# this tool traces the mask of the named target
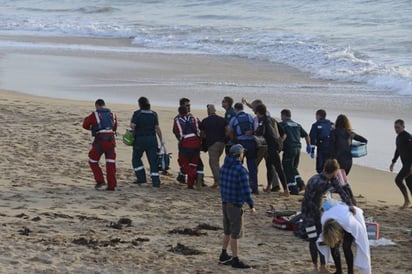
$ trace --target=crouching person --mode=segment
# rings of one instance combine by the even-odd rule
[[[303,223],[307,233],[309,244],[309,249],[315,272],[325,273],[329,273],[327,269],[326,270],[325,258],[321,253],[320,255],[316,243],[317,239],[322,231],[321,218],[321,204],[323,195],[332,190],[338,193],[343,201],[347,204],[347,211],[354,213],[355,211],[351,203],[350,199],[340,185],[336,177],[339,169],[339,163],[335,160],[330,159],[325,162],[324,170],[319,174],[314,175],[308,182],[302,202],[302,207],[301,209],[303,217]],[[320,268],[318,265],[318,254],[320,259]]]
[[[371,274],[371,263],[369,242],[365,222],[363,215],[363,211],[359,208],[355,207],[355,214],[350,213],[347,205],[346,205],[339,202],[329,209],[322,215],[321,222],[323,226],[323,231],[319,238],[318,243],[319,249],[326,258],[330,258],[330,251],[336,268],[336,274],[343,274],[339,248],[342,245],[347,266],[347,274],[354,274],[354,265],[364,274]],[[352,247],[352,243],[355,243],[356,247],[356,253],[355,257],[353,256]],[[323,242],[325,245],[319,245]]]

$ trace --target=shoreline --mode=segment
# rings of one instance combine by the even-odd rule
[[[395,172],[383,171],[368,167],[360,166],[354,163],[351,173],[348,178],[352,188],[356,196],[360,195],[372,203],[398,205],[399,201],[402,197],[394,182]],[[44,96],[34,96],[16,92],[3,90],[0,89],[0,94],[7,98],[13,98],[20,99],[24,101],[33,101],[35,105],[38,102],[60,106],[64,108],[68,106],[71,108],[75,107],[88,108],[92,111],[94,101],[74,100],[51,98]],[[172,133],[168,131],[173,122],[173,118],[176,113],[174,109],[170,107],[152,106],[152,109],[158,112],[160,121],[162,122],[161,127],[166,140],[168,151],[177,156],[177,143]],[[128,148],[121,143],[121,135],[128,126],[129,117],[125,116],[125,110],[131,115],[138,107],[131,104],[117,104],[106,101],[107,105],[116,113],[119,111],[123,113],[120,120],[117,145],[119,151],[118,154],[122,153],[124,158],[130,156],[125,152]],[[301,163],[299,169],[305,182],[315,173],[315,161],[309,157],[306,153],[302,152]],[[263,162],[259,167],[259,186],[266,186],[266,169]],[[195,109],[192,113],[201,119],[207,116],[205,111]],[[171,167],[174,171],[178,170],[176,159],[171,161]],[[208,162],[207,153],[200,153],[204,163]],[[207,164],[205,164],[205,171],[210,175],[211,173]],[[377,194],[371,193],[371,185]],[[223,112],[218,110],[216,114],[223,115]],[[398,168],[400,163],[396,163]]]
[[[231,57],[148,53],[128,54],[124,53],[114,54],[93,53],[88,56],[77,51],[70,52],[58,51],[50,53],[30,50],[26,52],[5,52],[0,59],[0,88],[35,95],[58,98],[91,101],[103,96],[110,103],[124,103],[135,102],[138,97],[150,95],[149,100],[155,105],[166,107],[176,106],[179,98],[186,97],[192,99],[192,109],[202,110],[206,104],[214,103],[219,109],[221,98],[230,94],[237,102],[244,96],[250,101],[256,98],[262,99],[273,116],[279,117],[281,109],[288,108],[292,110],[292,119],[300,123],[308,132],[315,119],[314,114],[317,109],[325,108],[332,122],[341,112],[348,116],[355,131],[369,140],[367,157],[355,160],[356,164],[386,170],[393,156],[396,135],[393,131],[393,121],[399,118],[405,119],[407,127],[412,118],[410,111],[412,97],[398,96],[392,97],[384,93],[377,95],[372,92],[359,93],[356,89],[357,85],[323,81],[312,79],[306,74],[283,65]]]

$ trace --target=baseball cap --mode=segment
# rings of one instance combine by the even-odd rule
[[[238,156],[243,152],[245,151],[244,147],[240,144],[234,144],[236,145],[232,145],[229,152],[231,156],[235,156],[234,157]]]

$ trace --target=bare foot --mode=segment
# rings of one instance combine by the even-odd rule
[[[267,193],[268,192],[270,192],[270,186],[268,186],[262,190]]]
[[[288,190],[284,190],[284,195],[285,197],[289,197],[290,195],[289,191]]]
[[[211,188],[218,188],[219,186],[219,184],[216,184],[216,183],[212,185]]]
[[[410,203],[410,201],[408,200],[404,202],[404,204],[399,208],[401,209],[405,209],[409,207]]]

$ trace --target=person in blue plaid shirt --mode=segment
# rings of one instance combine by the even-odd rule
[[[224,235],[222,251],[219,258],[219,264],[231,264],[233,268],[246,269],[252,268],[240,261],[238,257],[238,239],[242,237],[243,213],[242,207],[244,203],[248,204],[252,213],[255,213],[254,202],[251,195],[251,191],[249,183],[249,178],[247,170],[243,167],[242,162],[245,150],[241,144],[236,144],[231,147],[223,165],[220,170],[219,177],[222,203]],[[226,250],[230,243],[232,252],[232,256],[229,256]]]

